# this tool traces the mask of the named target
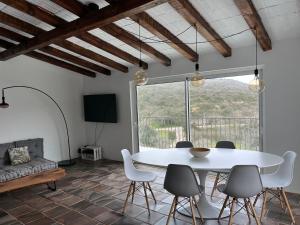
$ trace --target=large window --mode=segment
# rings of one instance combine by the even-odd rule
[[[190,140],[195,146],[208,147],[215,147],[216,142],[220,140],[226,140],[233,141],[238,149],[245,149],[256,150],[260,149],[261,140],[260,131],[260,98],[259,94],[251,92],[248,88],[248,82],[253,79],[253,75],[242,75],[240,76],[225,76],[227,77],[216,76],[210,79],[206,79],[205,85],[201,88],[192,86],[190,81],[186,79],[174,82],[154,82],[148,85],[136,87],[136,107],[137,127],[136,132],[138,151],[144,151],[150,149],[161,148],[174,148],[177,141]]]

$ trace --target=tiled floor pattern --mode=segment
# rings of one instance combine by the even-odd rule
[[[121,163],[105,161],[95,163],[89,162],[79,161],[76,165],[66,169],[68,174],[63,180],[58,182],[58,190],[54,192],[47,189],[45,185],[40,185],[4,194],[0,194],[0,225],[18,225],[22,224],[35,225],[56,225],[60,224],[71,225],[98,225],[102,224],[127,225],[149,224],[160,225],[164,225],[169,211],[172,198],[162,187],[165,170],[152,167],[138,166],[142,168],[154,171],[158,174],[158,177],[152,185],[155,195],[158,201],[156,205],[150,199],[151,215],[149,216],[146,209],[146,204],[142,194],[138,192],[133,204],[129,203],[125,216],[120,213],[122,208],[129,183],[125,177]],[[277,225],[282,225],[291,224],[289,217],[281,208],[279,202],[272,201],[264,219],[262,224]],[[297,224],[300,224],[300,195],[290,195],[289,198],[296,218]],[[235,215],[235,224],[241,225],[250,224],[245,212],[241,211]],[[191,224],[191,219],[177,213],[176,220],[172,220],[170,224],[177,225],[184,225]],[[224,196],[217,192],[212,200],[215,203],[221,205],[223,200]],[[229,222],[225,219],[219,222],[211,220],[204,223],[207,225],[226,224]],[[210,177],[207,183],[207,189],[209,194],[212,186],[213,177]],[[261,209],[257,206],[257,213]],[[255,224],[253,219],[251,224]]]

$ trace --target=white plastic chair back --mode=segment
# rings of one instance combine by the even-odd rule
[[[136,170],[136,169],[133,164],[132,158],[130,152],[126,149],[125,149],[121,150],[121,151],[124,162],[124,168],[126,177],[130,179],[135,174]]]
[[[287,186],[288,186],[292,183],[293,177],[294,168],[295,160],[297,155],[295,152],[291,151],[287,151],[281,156],[284,158],[284,162],[281,164],[277,170],[273,175],[280,180],[281,180],[281,183],[283,183]]]

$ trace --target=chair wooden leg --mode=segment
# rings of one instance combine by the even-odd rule
[[[199,208],[197,204],[197,202],[194,196],[192,198],[198,213],[202,224],[203,222],[204,224],[204,220]]]
[[[257,225],[260,225],[260,221],[257,216],[256,213],[255,209],[252,204],[250,198],[248,198],[248,203],[250,206],[250,208],[252,212],[253,216],[255,219]]]
[[[145,196],[147,207],[149,215],[150,213],[150,209],[148,199],[146,188],[145,182],[142,183],[143,187]]]
[[[277,190],[279,194],[279,198],[281,206],[282,209],[286,211],[286,208],[284,206],[284,201],[285,203],[284,198],[285,197],[283,197],[281,192],[279,187]]]
[[[261,211],[260,220],[261,222],[263,217],[264,217],[266,209],[267,197],[267,191],[266,189],[263,193],[263,201]]]
[[[193,223],[191,224],[196,225],[197,225],[197,224],[194,211],[193,200],[191,196],[189,199],[190,205],[192,216],[192,221]]]
[[[156,205],[157,201],[156,200],[153,192],[149,182],[147,182],[148,187],[155,202]]]
[[[231,204],[230,212],[230,216],[228,225],[232,225],[233,223],[234,209],[236,203],[236,199],[234,197]]]
[[[178,197],[175,197],[175,201],[174,208],[173,216],[175,219],[176,212],[178,201]]]
[[[134,199],[134,197],[136,186],[136,182],[133,182],[133,189],[131,202],[133,203]]]
[[[170,210],[168,216],[167,220],[166,225],[168,225],[172,214],[173,212],[173,216],[174,216],[176,208],[175,209],[175,204],[177,204],[177,197],[174,197],[173,200]]]
[[[218,217],[218,219],[219,221],[223,213],[225,208],[226,208],[226,205],[229,199],[229,198],[228,194],[225,199],[222,207]]]
[[[261,195],[261,192],[259,195],[258,193],[254,201],[253,206],[255,206],[258,200]]]
[[[289,203],[285,192],[283,189],[282,187],[280,191],[283,198],[286,206],[287,206],[288,210],[289,213],[292,220],[293,224],[295,224],[295,220],[293,214]]]
[[[129,196],[130,196],[133,186],[133,182],[132,181],[129,187],[125,202],[123,208],[122,213],[123,215],[126,209],[127,204]]]
[[[248,204],[247,199],[243,199],[244,201],[245,207],[250,224],[251,222],[251,214],[250,213]]]
[[[214,184],[212,190],[211,194],[211,198],[212,198],[215,191],[217,187],[219,181],[220,173],[217,173]]]

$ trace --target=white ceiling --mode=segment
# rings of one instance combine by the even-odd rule
[[[300,0],[252,0],[259,13],[272,41],[297,37],[300,37]],[[239,11],[232,0],[190,0],[195,7],[217,32],[220,36],[225,37],[240,32],[249,28]],[[146,11],[156,20],[176,35],[182,33],[177,37],[188,44],[191,48],[195,49],[195,32],[194,28],[188,23],[167,3]],[[153,43],[153,40],[161,40],[141,27],[141,35],[143,40],[156,49],[171,58],[183,57],[178,52],[165,43]],[[46,9],[67,21],[71,21],[78,18],[77,16],[48,0],[27,0],[27,1]],[[39,20],[27,15],[0,2],[0,10],[32,24],[46,30],[51,30],[53,27]],[[90,33],[101,38],[125,51],[138,57],[139,53],[137,50],[99,29],[91,30]],[[231,48],[237,48],[243,46],[253,45],[255,42],[254,37],[250,30],[238,35],[224,39]],[[69,40],[109,58],[125,65],[131,66],[132,65],[123,60],[74,37]],[[124,19],[116,22],[117,25],[134,34],[137,35],[139,26],[129,18]],[[198,44],[199,55],[216,51],[209,43]],[[97,3],[102,8],[108,4],[103,0],[79,0],[86,4],[92,2]],[[155,60],[142,53],[142,59],[148,62],[152,62]],[[199,33],[198,41],[204,42],[206,41]],[[0,26],[8,28],[15,31],[13,28],[6,26],[0,22]]]

